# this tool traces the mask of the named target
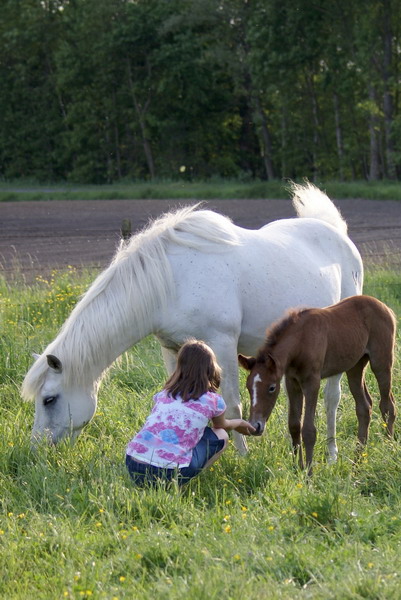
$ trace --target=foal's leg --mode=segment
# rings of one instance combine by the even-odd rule
[[[387,427],[387,433],[389,436],[393,436],[394,430],[394,423],[396,415],[395,403],[391,389],[392,371],[391,373],[392,362],[388,361],[385,365],[377,364],[379,362],[371,357],[370,361],[372,370],[377,380],[380,393],[380,402],[379,407],[384,421]]]
[[[302,390],[298,382],[294,379],[286,378],[286,394],[287,392],[289,406],[288,411],[288,424],[289,430],[292,440],[294,456],[296,458],[298,453],[299,463],[300,468],[304,468],[301,440],[302,442],[301,433],[301,424],[304,399]]]
[[[328,378],[324,391],[324,396],[327,425],[327,439],[329,458],[329,462],[334,462],[337,460],[338,452],[336,441],[336,421],[337,411],[340,400],[341,390],[340,383],[342,374]]]
[[[367,355],[364,355],[353,368],[347,371],[347,376],[350,390],[354,398],[356,407],[356,412],[358,420],[358,439],[361,444],[366,444],[371,417],[372,407],[372,402],[368,393],[367,396],[365,392],[366,386],[364,380],[364,370],[369,359]]]
[[[308,470],[308,474],[312,475],[312,464],[313,454],[316,438],[315,416],[320,386],[320,378],[318,375],[314,375],[302,384],[305,397],[305,411],[302,429],[302,437],[305,448],[306,462],[306,466]]]

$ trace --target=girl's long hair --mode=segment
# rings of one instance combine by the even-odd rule
[[[180,396],[185,403],[190,399],[198,400],[203,394],[209,391],[216,392],[220,385],[221,377],[221,370],[218,364],[215,356],[213,350],[202,341],[194,339],[188,339],[181,348],[178,354],[177,361],[177,366],[174,372],[167,381],[165,385],[165,390],[174,398]]]

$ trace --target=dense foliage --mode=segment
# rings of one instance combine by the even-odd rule
[[[111,182],[125,178],[136,179],[233,177],[274,179],[283,177],[395,179],[401,175],[401,125],[399,87],[401,4],[395,0],[336,0],[332,2],[311,2],[304,0],[91,0],[2,0],[0,30],[0,178],[8,180],[22,177],[48,181]]]

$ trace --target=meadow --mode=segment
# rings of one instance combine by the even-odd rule
[[[71,267],[65,272],[54,272],[49,279],[39,277],[33,285],[0,281],[1,330],[0,354],[0,597],[8,600],[37,599],[186,599],[213,598],[251,600],[255,598],[284,599],[399,599],[401,584],[401,454],[399,439],[387,440],[378,408],[376,383],[368,371],[367,381],[375,400],[369,443],[356,463],[356,420],[354,404],[345,380],[338,418],[339,461],[334,465],[327,464],[323,402],[319,405],[317,418],[318,432],[314,476],[310,481],[293,465],[286,421],[286,400],[281,396],[263,437],[249,439],[249,454],[242,459],[231,444],[222,459],[182,491],[175,487],[139,490],[132,485],[124,467],[125,446],[146,417],[153,395],[163,383],[166,375],[157,341],[149,337],[127,353],[110,369],[100,389],[98,412],[74,445],[64,442],[55,448],[43,446],[32,453],[29,438],[34,416],[34,405],[20,401],[19,387],[35,352],[43,351],[95,274],[75,272]],[[401,281],[398,273],[387,270],[368,271],[364,291],[383,300],[401,317]],[[400,336],[394,370],[393,392],[397,400],[401,395]],[[241,391],[245,415],[248,411],[244,372]]]
[[[266,181],[250,179],[241,180],[237,179],[232,180],[216,178],[203,181],[199,180],[191,180],[183,177],[175,180],[127,181],[99,185],[64,183],[42,183],[20,180],[13,182],[0,181],[0,202],[51,200],[106,200],[127,199],[131,200],[156,199],[196,199],[200,200],[237,198],[241,199],[260,198],[288,198],[289,179]],[[380,200],[401,200],[401,189],[397,181],[386,180],[376,181],[357,180],[344,182],[327,180],[314,182],[332,198],[360,198]]]

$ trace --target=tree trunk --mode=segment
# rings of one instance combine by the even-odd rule
[[[117,108],[116,95],[114,89],[112,95],[113,99],[114,127],[113,126],[114,134],[114,140],[115,156],[118,179],[121,179],[122,176],[121,163],[120,145],[119,130],[117,120]]]
[[[153,157],[150,142],[147,136],[145,117],[150,101],[149,97],[143,107],[139,103],[135,91],[132,75],[131,65],[129,59],[127,58],[129,84],[131,93],[141,132],[143,147],[148,168],[151,179],[154,179],[155,175],[155,170]]]
[[[271,136],[267,121],[266,113],[265,112],[261,105],[259,96],[255,96],[255,107],[260,121],[263,144],[263,157],[266,173],[267,180],[274,180],[274,171],[272,159],[272,147]]]
[[[370,159],[368,180],[373,181],[379,179],[379,147],[378,136],[379,126],[375,108],[376,106],[376,95],[372,83],[369,87],[369,98],[372,108],[370,112],[369,121],[370,152]]]
[[[320,147],[320,124],[318,103],[315,91],[313,80],[313,75],[314,74],[310,73],[306,75],[307,84],[309,89],[312,110],[313,122],[313,147],[312,152],[313,162],[312,166],[313,178],[312,176],[313,181],[317,181],[319,176],[318,155],[318,150]]]
[[[391,15],[391,0],[383,0],[383,7],[384,12],[383,17],[383,40],[384,44],[383,63],[383,80],[384,86],[383,99],[384,121],[385,145],[385,155],[386,159],[385,172],[385,176],[391,179],[396,179],[396,174],[394,160],[394,147],[392,139],[393,113],[393,100],[390,85],[390,81],[392,69],[392,38]]]
[[[286,107],[283,103],[282,107],[281,118],[281,178],[284,178],[288,176],[287,171],[286,149],[287,147],[287,112]]]
[[[343,164],[344,166],[344,152],[342,131],[340,117],[339,102],[339,98],[337,92],[334,92],[333,96],[334,112],[335,121],[336,139],[337,151],[338,159],[339,177],[342,182],[344,179]]]

